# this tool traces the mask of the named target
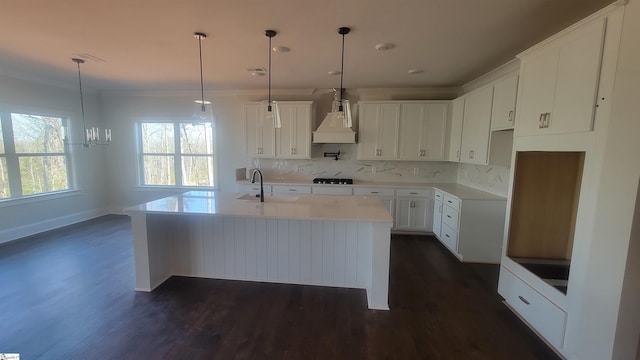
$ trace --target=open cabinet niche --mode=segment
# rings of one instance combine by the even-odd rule
[[[566,293],[572,253],[576,219],[584,161],[584,152],[557,152],[530,151],[516,153],[507,254],[510,258],[561,291]]]

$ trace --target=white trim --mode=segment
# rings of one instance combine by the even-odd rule
[[[215,187],[211,187],[177,186],[168,186],[160,185],[156,186],[152,185],[140,185],[135,187],[136,191],[147,192],[161,192],[180,193],[188,191],[215,191],[218,189]]]
[[[18,206],[30,203],[45,201],[69,197],[81,195],[81,190],[72,189],[70,190],[66,190],[51,192],[36,194],[32,195],[28,195],[18,198],[12,198],[0,199],[0,208],[2,208],[14,206]]]
[[[50,219],[45,220],[34,223],[30,223],[25,225],[0,231],[0,244],[30,236],[46,231],[77,223],[98,217],[103,216],[108,214],[107,209],[102,208],[100,209],[88,210]]]

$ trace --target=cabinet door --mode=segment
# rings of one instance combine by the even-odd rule
[[[436,237],[439,239],[441,238],[441,234],[442,216],[443,205],[442,201],[437,200],[434,202],[433,221],[433,231]]]
[[[377,159],[386,160],[390,160],[397,159],[398,155],[398,142],[400,113],[400,104],[380,104],[380,115],[377,120],[378,136],[378,151]]]
[[[413,214],[411,210],[413,201],[409,198],[397,198],[396,201],[395,224],[396,229],[400,230],[405,229],[411,229],[413,224]]]
[[[488,164],[488,156],[490,129],[491,114],[493,93],[493,87],[485,87],[470,93],[465,99],[461,152],[461,162],[476,164]]]
[[[280,110],[282,127],[276,130],[276,155],[278,158],[301,159],[306,159],[310,158],[311,110],[311,104],[288,104],[284,103],[279,105]]]
[[[360,115],[359,128],[360,134],[358,148],[358,159],[379,160],[390,160],[397,159],[398,151],[398,142],[400,111],[400,104],[386,103],[360,104]]]
[[[420,103],[410,104],[406,103],[401,105],[400,126],[399,159],[404,160],[423,160],[423,148],[422,144],[423,140],[423,135],[427,113],[426,115],[427,109],[425,105]]]
[[[572,32],[528,56],[523,58],[520,73],[521,87],[518,113],[517,135],[553,134],[586,131],[592,131],[595,104],[599,78],[605,26],[605,19],[599,19]]]
[[[377,150],[378,132],[377,123],[380,109],[379,104],[372,104],[364,103],[359,105],[359,124],[358,131],[359,129],[358,150],[358,159],[376,159]]]
[[[272,124],[265,123],[260,117],[260,104],[246,104],[244,107],[245,129],[246,150],[249,157],[262,158],[271,158],[275,157],[275,130]]]
[[[593,127],[596,99],[599,82],[605,25],[605,20],[601,19],[573,34],[560,49],[559,54],[557,78],[556,84],[554,106],[545,126],[553,133],[561,133],[591,131]]]
[[[496,130],[511,129],[514,125],[516,100],[518,78],[517,74],[503,79],[494,85],[493,103],[491,121],[491,129]]]
[[[426,118],[423,122],[423,127],[421,132],[422,138],[421,142],[422,146],[422,159],[430,161],[439,160],[445,160],[445,146],[446,128],[449,103],[430,103],[426,105]]]
[[[431,223],[432,219],[431,212],[433,206],[430,206],[428,199],[424,198],[417,198],[413,200],[413,205],[412,209],[413,215],[413,220],[412,229],[418,231],[427,231],[431,227]]]
[[[459,162],[461,159],[461,148],[463,124],[465,98],[459,98],[452,101],[452,110],[451,123],[449,135],[449,146],[448,161],[455,162]]]

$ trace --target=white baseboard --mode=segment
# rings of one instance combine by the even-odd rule
[[[0,231],[0,244],[40,233],[46,231],[84,221],[112,213],[106,208],[100,208],[76,213],[37,222]]]

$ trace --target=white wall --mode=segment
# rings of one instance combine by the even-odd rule
[[[102,169],[106,149],[100,148],[85,149],[81,147],[72,147],[72,163],[77,187],[80,191],[76,195],[62,198],[36,202],[12,201],[0,203],[0,243],[104,214],[103,205],[106,199],[105,186]],[[82,120],[80,114],[80,101],[78,91],[22,80],[0,75],[0,106],[16,106],[27,110],[31,109],[70,116],[72,141],[82,141]],[[85,104],[87,123],[94,126],[101,126],[100,107],[96,94],[85,94]]]

